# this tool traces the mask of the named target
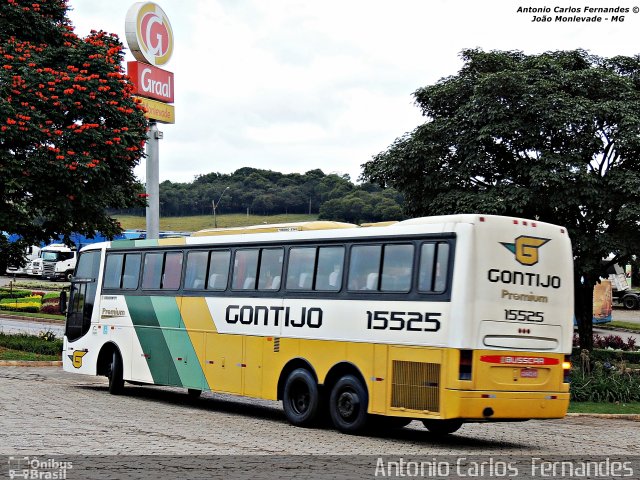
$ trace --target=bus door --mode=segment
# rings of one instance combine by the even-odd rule
[[[72,279],[65,334],[68,340],[72,342],[84,336],[90,329],[91,320],[97,289],[97,280],[99,272],[101,251],[95,250],[82,253],[79,259],[75,275]]]

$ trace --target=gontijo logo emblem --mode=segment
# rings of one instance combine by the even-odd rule
[[[548,242],[550,241],[550,239],[535,237],[521,236],[516,238],[514,243],[509,243],[499,242],[515,255],[516,260],[523,265],[530,266],[535,265],[539,260],[539,249]]]
[[[68,355],[68,357],[72,362],[73,367],[77,369],[78,369],[82,367],[82,360],[85,355],[86,355],[87,351],[81,350],[75,350],[72,355]]]
[[[126,38],[132,53],[138,61],[157,66],[166,64],[172,55],[174,42],[172,29],[168,19],[161,7],[154,3],[146,3],[141,2],[133,4],[127,14],[125,27],[126,31]]]

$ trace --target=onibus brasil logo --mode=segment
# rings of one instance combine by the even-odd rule
[[[517,261],[522,265],[531,266],[539,262],[539,249],[548,242],[551,240],[549,239],[537,237],[521,236],[515,239],[514,243],[510,243],[500,242],[502,245],[514,254]]]

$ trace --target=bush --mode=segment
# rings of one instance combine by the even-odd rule
[[[0,310],[8,311],[21,312],[36,313],[40,312],[41,307],[41,303],[21,303],[17,304],[13,303],[11,304],[0,304]]]
[[[586,373],[581,369],[573,369],[571,373],[571,400],[579,402],[589,401],[594,402],[619,402],[624,403],[640,401],[640,374],[625,371],[624,363],[616,365],[608,362],[595,362],[594,367],[591,373]]]
[[[14,289],[11,291],[8,289],[3,288],[1,289],[0,290],[0,301],[1,299],[12,298],[19,298],[29,296],[32,294],[30,290],[20,290]]]
[[[11,304],[13,305],[27,303],[41,303],[41,297],[37,296],[25,296],[27,297],[15,298],[10,298],[2,299],[0,300],[0,304]]]
[[[0,333],[0,346],[11,349],[35,353],[47,355],[60,355],[62,350],[63,344],[62,339],[57,339],[52,332],[46,332],[42,338],[37,336],[23,334],[11,335]]]
[[[43,304],[39,311],[42,313],[55,315],[59,315],[63,313],[60,310],[59,303],[54,303],[56,304],[52,303]]]
[[[601,336],[598,334],[594,334],[593,337],[594,349],[610,349],[628,351],[634,351],[638,349],[638,347],[635,339],[629,336],[628,336],[626,341],[619,335],[611,335]],[[579,347],[579,336],[574,332],[573,339],[573,347]]]
[[[598,362],[606,363],[623,362],[633,364],[640,364],[640,351],[605,350],[601,349],[597,349],[589,352],[589,358],[591,363]],[[581,364],[581,353],[578,348],[574,348],[572,354],[572,364],[577,365]]]

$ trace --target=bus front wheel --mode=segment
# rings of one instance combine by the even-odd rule
[[[367,409],[368,407],[368,394],[366,389],[358,378],[352,375],[345,375],[337,381],[331,391],[329,403],[329,407],[331,418],[335,427],[344,433],[356,433],[361,431],[366,427],[368,419]]]
[[[109,392],[114,395],[121,394],[124,388],[123,371],[123,366],[121,357],[119,353],[114,350],[112,354],[111,362],[108,367],[107,375],[109,382]]]
[[[455,432],[462,426],[463,422],[457,419],[435,420],[426,419],[421,421],[429,432],[438,435],[445,435],[450,434]]]
[[[292,371],[287,378],[284,389],[283,396],[283,405],[285,416],[291,424],[298,426],[309,426],[313,424],[317,416],[319,405],[319,392],[317,382],[311,373],[307,370],[303,368],[299,368]]]

